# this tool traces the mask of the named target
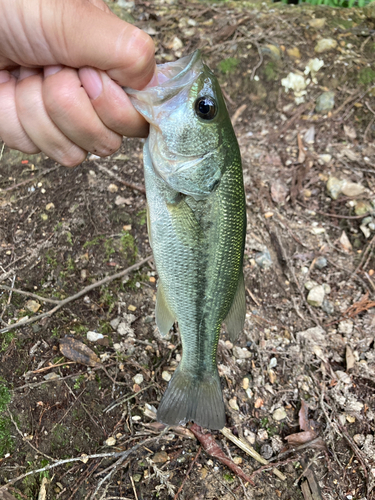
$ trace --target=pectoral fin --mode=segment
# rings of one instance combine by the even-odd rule
[[[232,305],[227,316],[224,321],[229,337],[232,342],[236,341],[239,335],[243,329],[244,324],[246,315],[246,303],[245,294],[244,279],[242,269],[241,271],[236,292],[235,294]]]
[[[156,307],[155,311],[156,323],[160,332],[162,336],[166,336],[173,325],[175,318],[168,305],[166,301],[164,292],[161,284],[159,281],[156,297]]]

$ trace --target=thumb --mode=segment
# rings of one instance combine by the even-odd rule
[[[107,9],[103,1],[94,0],[96,5],[87,0],[32,0],[24,0],[24,9],[30,9],[30,4],[39,4],[40,23],[43,35],[51,56],[55,60],[48,62],[40,62],[41,65],[52,64],[61,64],[76,68],[90,66],[107,72],[110,77],[121,85],[141,89],[150,81],[155,69],[154,44],[150,36],[138,28],[120,19]]]

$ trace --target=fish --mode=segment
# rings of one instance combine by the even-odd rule
[[[160,402],[157,412],[157,420],[168,425],[183,425],[190,421],[210,429],[222,429],[225,424],[225,409],[216,358],[222,322],[231,341],[235,341],[243,329],[246,312],[243,260],[246,226],[246,208],[240,150],[218,81],[213,72],[203,63],[199,50],[174,62],[157,65],[156,82],[142,90],[125,89],[135,107],[150,124],[150,131],[143,150],[144,173],[147,203],[147,222],[149,239],[158,276],[155,315],[156,324],[161,334],[166,336],[176,321],[180,332],[182,347],[182,358]]]

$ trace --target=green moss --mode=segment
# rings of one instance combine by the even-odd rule
[[[270,61],[265,65],[264,69],[264,73],[267,81],[274,81],[278,79],[278,74],[277,65],[274,61]]]
[[[363,85],[367,86],[371,84],[375,79],[375,70],[369,67],[366,67],[361,70],[358,74],[358,82]]]
[[[51,439],[51,447],[53,450],[57,450],[62,448],[69,444],[69,437],[67,431],[66,433],[66,428],[64,425],[58,424],[53,430],[51,434],[52,434]]]
[[[236,69],[240,62],[239,60],[235,58],[229,57],[219,62],[218,65],[219,70],[224,74],[228,74],[233,73],[237,70]]]
[[[12,424],[10,417],[2,414],[7,408],[11,400],[11,394],[8,387],[5,385],[5,381],[0,378],[0,458],[11,452],[14,446],[13,438],[11,434]]]
[[[73,242],[72,235],[68,230],[66,233],[66,239],[68,244],[72,246],[73,246]]]
[[[144,209],[140,211],[137,213],[138,220],[138,222],[142,227],[147,221],[147,213],[146,209]]]
[[[125,257],[129,258],[131,257],[134,262],[137,255],[137,248],[133,237],[130,233],[126,232],[123,232],[120,238],[120,242],[121,252]]]
[[[2,335],[2,339],[0,339],[0,352],[3,352],[7,350],[12,341],[16,336],[16,334],[12,331],[8,331],[10,332],[6,332]],[[22,316],[20,313],[20,317]],[[1,394],[0,396],[1,398]]]
[[[100,244],[103,239],[104,241],[105,237],[103,236],[98,236],[93,239],[93,240],[85,242],[83,246],[84,250],[85,248],[89,248]]]

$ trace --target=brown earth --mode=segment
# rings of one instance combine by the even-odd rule
[[[99,488],[95,498],[172,499],[186,478],[179,499],[375,499],[375,253],[375,224],[371,218],[375,205],[375,23],[361,11],[275,4],[207,3],[160,1],[121,5],[110,3],[115,12],[146,30],[156,41],[158,62],[170,61],[201,47],[207,64],[216,72],[224,90],[242,152],[248,212],[245,272],[248,311],[245,328],[235,347],[222,337],[218,359],[227,411],[227,427],[250,444],[285,474],[282,481],[270,469],[254,472],[262,466],[218,432],[212,433],[223,448],[256,484],[244,484],[222,464],[208,455],[192,435],[175,428],[157,440],[160,429],[151,416],[166,387],[165,377],[179,364],[180,344],[177,333],[164,340],[154,331],[155,271],[151,260],[130,274],[89,291],[51,315],[7,332],[6,325],[50,311],[55,305],[17,293],[16,289],[54,300],[66,299],[94,282],[126,268],[150,255],[147,236],[144,193],[130,185],[143,186],[141,140],[124,139],[121,151],[106,159],[90,157],[77,168],[67,169],[40,155],[31,157],[3,148],[0,163],[0,284],[14,289],[0,291],[0,485],[59,460],[87,455],[125,451],[141,444],[114,470],[115,457],[100,457],[66,464],[17,480],[7,491],[17,499],[90,499],[107,473],[114,472]],[[325,62],[298,105],[292,90],[286,92],[280,81],[290,73],[302,75],[309,60],[317,57]],[[70,361],[59,352],[59,341],[67,336],[82,341],[99,356],[103,364],[90,367]],[[310,286],[325,285],[325,301],[321,307],[308,304],[305,283],[312,280]],[[328,89],[334,92],[334,108],[324,114],[315,112],[316,99]],[[352,182],[336,199],[329,196],[326,182],[333,177]],[[318,55],[313,49],[321,38],[335,39],[337,47]],[[286,437],[300,432],[305,424],[307,433],[288,448]],[[104,334],[98,342],[87,341],[87,331]],[[302,400],[308,404],[309,414],[298,420]]]

